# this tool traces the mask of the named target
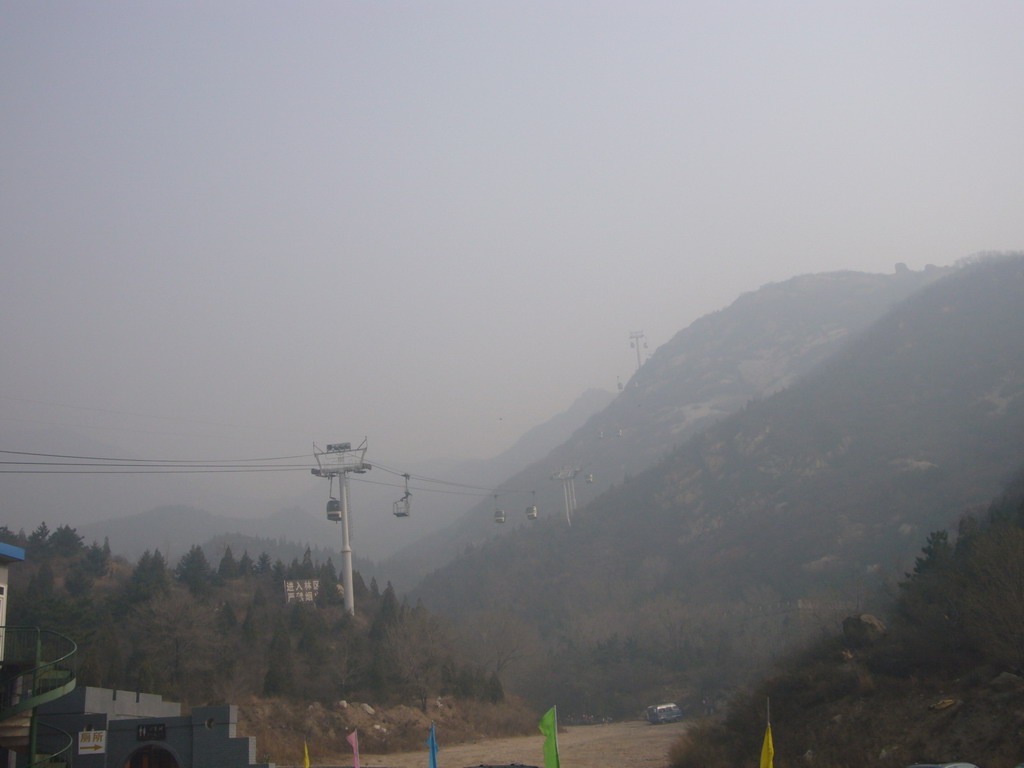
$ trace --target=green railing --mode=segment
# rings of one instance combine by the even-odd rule
[[[59,633],[34,627],[0,627],[0,637],[3,643],[3,665],[0,675],[0,720],[56,699],[74,689],[76,678],[76,656],[77,646],[73,641]]]
[[[67,768],[71,763],[72,749],[76,740],[69,734],[62,730],[52,726],[41,724],[39,726],[54,733],[51,737],[48,733],[46,741],[52,750],[52,744],[56,743],[60,745],[58,749],[29,764],[26,768]]]

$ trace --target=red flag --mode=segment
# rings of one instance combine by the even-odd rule
[[[354,757],[353,768],[360,768],[359,758],[358,735],[357,729],[346,737],[353,749]]]

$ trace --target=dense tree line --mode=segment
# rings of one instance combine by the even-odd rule
[[[27,535],[0,526],[0,540],[26,549],[26,561],[11,568],[10,626],[34,626],[59,631],[79,644],[79,683],[88,685],[155,692],[189,704],[225,702],[261,695],[329,702],[346,699],[387,703],[409,702],[425,707],[428,697],[446,695],[497,702],[505,696],[497,673],[458,654],[459,644],[443,621],[421,607],[402,604],[389,582],[382,591],[373,579],[368,587],[357,572],[354,578],[355,616],[344,611],[342,590],[332,561],[314,562],[309,552],[287,565],[262,553],[254,559],[246,551],[237,557],[228,546],[217,564],[209,561],[202,547],[194,546],[173,565],[157,550],[147,551],[133,564],[112,555],[107,543],[86,545],[74,529],[63,525],[52,531],[44,523]],[[319,591],[313,603],[286,602],[284,581],[319,579]]]
[[[898,767],[913,762],[947,762],[966,759],[981,765],[1016,764],[1020,757],[1019,713],[1024,701],[1024,470],[983,513],[964,516],[954,539],[945,529],[931,533],[913,567],[890,598],[884,635],[865,644],[849,633],[832,634],[792,654],[748,695],[737,699],[722,723],[693,728],[672,753],[673,768],[715,768],[756,761],[766,716],[765,701],[770,699],[777,761],[787,764],[810,761],[817,765]]]

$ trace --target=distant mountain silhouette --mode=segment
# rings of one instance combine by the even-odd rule
[[[523,510],[536,499],[543,517],[566,518],[563,483],[551,477],[561,470],[578,471],[573,486],[578,507],[592,501],[611,487],[648,468],[699,431],[745,406],[751,399],[764,398],[794,383],[902,300],[953,270],[932,267],[916,272],[899,265],[892,275],[840,272],[800,276],[744,295],[724,309],[701,318],[657,350],[609,406],[594,414],[569,439],[545,453],[536,453],[534,462],[501,484],[504,494],[476,505],[451,525],[403,549],[380,565],[402,584],[411,584],[466,549],[527,522]],[[495,505],[506,509],[507,524],[498,527],[492,522]]]
[[[310,482],[310,492],[301,505],[256,518],[229,517],[186,506],[164,506],[127,516],[74,526],[87,542],[109,540],[113,552],[134,560],[146,550],[159,549],[172,564],[193,545],[210,543],[208,557],[219,557],[226,542],[234,541],[233,550],[244,545],[244,537],[279,541],[281,557],[289,557],[297,546],[300,552],[311,543],[332,554],[336,565],[340,565],[340,531],[321,514],[327,490],[325,482]],[[397,522],[390,513],[391,500],[401,492],[396,488],[362,483],[353,478],[352,526],[356,565],[368,578],[375,575],[386,580],[389,576],[373,564],[368,552],[389,552],[462,515],[470,503],[465,496],[414,495],[413,516]],[[567,410],[527,432],[513,446],[492,459],[417,465],[410,468],[413,472],[443,478],[456,478],[462,483],[474,486],[490,487],[561,442],[591,416],[612,401],[612,393],[594,389],[584,393]],[[379,479],[394,483],[396,478],[384,473]],[[260,552],[249,552],[254,558]]]
[[[477,544],[425,579],[414,595],[456,617],[502,605],[539,627],[564,626],[577,615],[613,627],[664,595],[685,602],[717,596],[737,597],[756,586],[790,601],[833,592],[857,595],[887,576],[901,576],[931,530],[952,526],[963,511],[989,502],[1024,459],[1024,257],[1012,255],[968,265],[921,289],[859,333],[823,321],[815,336],[812,315],[835,309],[844,280],[862,286],[871,278],[849,275],[807,277],[774,286],[696,324],[660,350],[616,403],[575,436],[581,446],[586,432],[633,412],[643,414],[625,423],[627,430],[644,423],[631,454],[647,451],[647,440],[663,446],[679,425],[694,423],[685,404],[691,401],[705,426],[652,467],[609,490],[578,511],[570,528],[554,515],[499,539]],[[763,388],[775,391],[714,422],[709,412],[736,401],[714,393],[738,390],[753,365]],[[795,307],[788,325],[763,310],[788,303]],[[822,348],[841,335],[847,343],[827,356]],[[729,344],[744,353],[726,355]],[[817,292],[825,284],[830,300]]]

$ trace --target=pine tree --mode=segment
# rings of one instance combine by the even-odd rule
[[[37,528],[29,535],[26,546],[27,553],[34,558],[43,558],[49,554],[49,545],[50,531],[45,522],[41,522]]]
[[[238,626],[237,618],[230,602],[224,602],[217,612],[217,626],[220,631],[225,634],[232,633]]]
[[[84,559],[85,567],[92,576],[99,577],[105,574],[109,566],[110,561],[109,546],[101,547],[98,543],[95,542],[86,550]]]
[[[253,571],[258,575],[266,575],[271,573],[273,566],[271,558],[267,552],[263,551],[258,558]]]
[[[254,564],[246,549],[238,562],[238,571],[240,576],[247,578],[253,574]]]
[[[303,556],[302,564],[297,566],[295,578],[306,579],[311,579],[316,577],[316,570],[312,558],[311,550],[308,545]]]
[[[60,525],[49,538],[48,545],[51,553],[56,556],[65,557],[72,557],[83,550],[82,537],[78,535],[75,529],[65,525]]]
[[[197,545],[193,545],[187,554],[182,557],[175,569],[175,578],[185,585],[193,596],[200,597],[205,597],[211,592],[212,586],[211,581],[212,571],[202,548]]]
[[[224,580],[233,579],[240,575],[239,566],[234,558],[230,546],[227,546],[219,564],[217,572],[219,577]]]
[[[158,549],[152,555],[147,549],[139,559],[125,589],[126,600],[130,603],[140,603],[151,599],[156,596],[166,594],[169,588],[169,576],[164,558]]]
[[[288,695],[292,690],[292,685],[294,676],[290,636],[287,627],[284,622],[280,622],[275,630],[270,646],[267,662],[267,670],[264,680],[263,693],[267,695]]]

